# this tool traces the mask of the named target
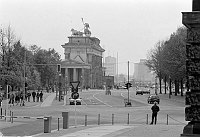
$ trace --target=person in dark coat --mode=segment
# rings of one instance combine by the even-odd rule
[[[20,97],[18,92],[15,97],[15,101],[17,104],[15,105],[18,105],[20,101]]]
[[[20,93],[20,106],[23,106],[24,104],[24,98],[23,93]]]
[[[13,105],[14,107],[14,102],[15,98],[14,94],[11,94],[10,98],[12,106]]]
[[[32,92],[33,102],[35,102],[36,92],[34,91]]]
[[[160,110],[158,105],[157,107],[157,102],[154,102],[154,104],[151,108],[152,112],[152,122],[149,124],[153,124],[154,122],[155,119],[155,125],[157,122],[157,114]]]
[[[40,102],[43,102],[43,95],[42,90],[39,95],[40,95]]]
[[[39,102],[40,94],[38,91],[36,95],[37,101],[38,102]]]
[[[27,94],[28,102],[30,102],[30,99],[31,93],[30,94],[29,90]]]

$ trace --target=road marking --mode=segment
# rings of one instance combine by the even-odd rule
[[[97,94],[93,94],[93,96],[94,98],[107,106],[112,107],[112,106],[104,102],[96,97],[94,96],[100,93],[95,93]]]

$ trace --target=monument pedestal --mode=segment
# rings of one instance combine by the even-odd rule
[[[186,54],[186,58],[187,56],[186,63],[186,72],[187,86],[190,91],[186,92],[185,105],[189,105],[185,108],[185,120],[188,121],[192,121],[185,126],[183,130],[183,134],[181,134],[181,137],[200,137],[200,66],[200,37],[200,0],[193,0],[192,7],[192,12],[183,12],[182,22],[187,28],[187,35]]]
[[[199,131],[200,127],[200,123],[198,122],[190,122],[184,127],[183,132],[183,134],[181,134],[181,137],[200,137],[200,129]]]

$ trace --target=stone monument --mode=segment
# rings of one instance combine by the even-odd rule
[[[190,122],[185,126],[183,130],[183,134],[181,134],[181,137],[189,137],[187,136],[194,137],[200,137],[200,0],[193,0],[192,3],[192,12],[183,12],[182,15],[182,22],[187,28],[187,34],[186,55],[186,68],[187,84],[189,91],[186,92],[185,104],[188,106],[185,109],[185,120]]]

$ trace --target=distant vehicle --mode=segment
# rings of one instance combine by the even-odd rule
[[[118,89],[128,89],[124,86],[118,86]]]
[[[151,104],[152,103],[157,102],[159,104],[160,103],[160,99],[158,95],[149,95],[148,100],[147,98],[147,102]]]
[[[136,93],[136,95],[141,94],[139,95],[143,95],[143,91],[141,90],[137,90]]]
[[[148,89],[139,89],[137,90],[136,91],[136,95],[141,94],[141,95],[146,94],[150,94],[150,90]]]
[[[150,94],[150,90],[149,89],[145,89],[144,91],[143,89],[143,94]]]
[[[82,101],[82,99],[81,98],[75,99],[69,98],[69,101],[70,105],[75,105],[75,101],[76,103],[76,105],[81,105]]]

